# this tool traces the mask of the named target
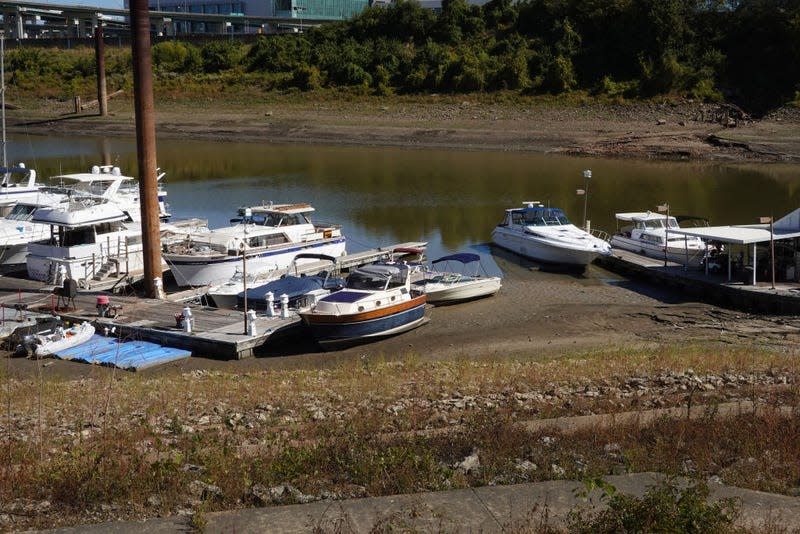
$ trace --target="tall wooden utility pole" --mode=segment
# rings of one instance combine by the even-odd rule
[[[148,0],[130,0],[130,13],[132,36],[132,50],[138,169],[144,254],[144,286],[147,296],[154,298],[161,298],[157,277],[160,282],[162,275],[158,199],[157,165],[152,70],[150,28]]]
[[[103,26],[99,23],[95,29],[95,46],[97,74],[97,88],[100,116],[104,117],[108,115],[107,102],[107,92],[105,66],[104,49],[104,41]]]

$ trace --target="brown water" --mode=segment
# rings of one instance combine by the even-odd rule
[[[350,252],[401,241],[428,241],[430,258],[457,251],[474,250],[491,259],[490,249],[486,245],[505,208],[521,205],[524,200],[535,200],[563,208],[577,226],[583,221],[584,198],[575,193],[584,186],[583,169],[591,169],[587,216],[595,229],[614,230],[614,212],[653,210],[667,201],[673,215],[690,214],[707,218],[713,225],[756,223],[761,215],[780,217],[800,206],[800,165],[721,164],[590,159],[515,152],[476,152],[355,147],[344,147],[166,140],[158,142],[158,162],[164,172],[172,212],[175,217],[206,216],[214,227],[227,224],[236,207],[263,201],[312,203],[317,209],[317,219],[343,224]],[[136,175],[135,142],[131,139],[27,137],[11,139],[8,162],[24,161],[45,177],[62,172],[81,172],[106,159],[130,175]]]

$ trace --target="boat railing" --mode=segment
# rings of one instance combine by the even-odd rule
[[[607,242],[611,240],[611,235],[607,232],[603,230],[597,229],[591,229],[590,233],[591,235],[600,239]]]

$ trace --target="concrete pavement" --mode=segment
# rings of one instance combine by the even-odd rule
[[[569,512],[577,507],[589,507],[600,502],[600,492],[596,490],[589,494],[589,502],[577,494],[585,486],[577,481],[550,481],[536,483],[463,489],[415,494],[336,501],[321,501],[305,504],[245,509],[204,514],[205,532],[242,534],[327,532],[348,533],[368,533],[381,526],[399,531],[489,533],[520,530],[535,531],[536,526],[562,524]],[[785,527],[787,532],[800,532],[800,498],[772,494],[709,483],[712,499],[734,497],[740,502],[740,524],[751,526],[777,525]],[[51,532],[62,533],[106,533],[129,534],[142,532],[167,534],[193,531],[188,517],[174,517],[136,522],[121,522],[63,528]],[[649,486],[657,484],[659,475],[650,473],[604,477],[619,491],[641,496]]]

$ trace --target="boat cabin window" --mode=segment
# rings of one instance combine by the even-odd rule
[[[22,204],[18,204],[6,215],[6,219],[13,220],[23,221],[27,221],[31,219],[38,206]]]
[[[551,208],[540,207],[523,210],[521,213],[523,220],[522,224],[529,226],[540,226],[563,225],[570,224],[569,220],[562,210],[558,208]]]
[[[372,290],[382,290],[386,288],[388,280],[387,277],[374,274],[361,272],[356,270],[349,275],[346,280],[346,286],[351,289]]]

